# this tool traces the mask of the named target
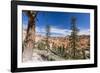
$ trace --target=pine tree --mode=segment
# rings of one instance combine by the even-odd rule
[[[50,26],[48,24],[46,27],[46,43],[47,49],[51,48],[49,47],[49,43],[50,31]]]
[[[76,57],[76,51],[78,44],[77,45],[78,39],[78,37],[77,32],[78,34],[78,29],[76,25],[76,19],[77,18],[73,17],[71,19],[71,30],[72,30],[71,34],[69,38],[70,42],[70,48],[72,49],[71,54],[72,54],[72,58],[75,59]]]

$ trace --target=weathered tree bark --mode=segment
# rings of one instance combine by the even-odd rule
[[[35,22],[36,12],[30,11],[26,11],[28,18],[28,25],[26,37],[24,43],[23,57],[23,61],[30,60],[32,60],[33,48],[35,48]]]

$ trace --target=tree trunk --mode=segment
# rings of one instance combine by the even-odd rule
[[[23,56],[23,61],[32,60],[33,48],[35,48],[35,13],[34,13],[31,11],[27,11],[28,20],[28,24],[27,33],[24,43],[24,47]]]

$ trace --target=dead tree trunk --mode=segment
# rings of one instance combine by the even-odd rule
[[[23,57],[23,61],[29,60],[33,60],[32,59],[33,50],[32,52],[33,48],[35,48],[35,22],[36,12],[30,11],[26,11],[28,18],[28,25],[26,37],[24,42],[24,46]]]

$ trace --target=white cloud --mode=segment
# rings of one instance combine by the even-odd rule
[[[63,37],[71,34],[71,30],[67,29],[63,29],[54,27],[51,27],[50,33],[52,34],[49,36],[58,37]],[[44,28],[36,27],[35,30],[36,30],[36,34],[38,34],[44,36],[45,36],[46,33],[45,28],[44,26]],[[90,29],[80,29],[78,33],[78,35],[90,35]],[[27,25],[23,25],[23,28],[26,29],[27,27]]]
[[[70,35],[71,30],[65,29],[55,28],[51,28],[51,33],[55,33],[55,35],[54,34],[50,36],[64,36]],[[57,34],[58,34],[59,35],[57,35]]]
[[[90,29],[81,29],[78,34],[79,35],[90,35]]]
[[[51,27],[50,29],[52,30],[50,30],[51,36],[57,36],[55,37],[60,36],[58,37],[62,36],[65,36],[70,35],[71,30],[65,29],[63,29]],[[36,27],[36,30],[37,34],[45,35],[46,31],[45,32],[45,28],[42,28]]]

